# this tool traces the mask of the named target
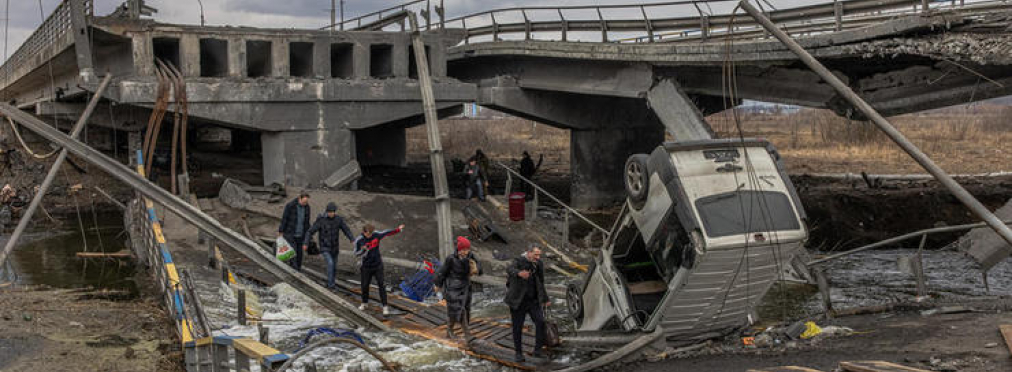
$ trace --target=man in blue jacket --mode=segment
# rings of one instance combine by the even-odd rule
[[[375,231],[374,225],[366,224],[361,235],[357,237],[354,243],[355,247],[354,254],[359,258],[359,262],[361,275],[361,289],[362,303],[358,309],[365,311],[369,300],[370,285],[374,277],[379,290],[380,298],[384,315],[389,315],[384,278],[384,269],[379,243],[383,238],[394,235],[402,231],[404,227],[403,224],[394,229]]]
[[[296,256],[288,261],[289,265],[297,271],[301,271],[301,266],[304,253],[298,246],[304,239],[310,227],[311,210],[309,204],[309,193],[302,192],[299,197],[289,202],[284,208],[281,221],[278,232],[279,237],[283,237],[288,243],[292,245],[292,249],[296,252]]]
[[[353,241],[353,237],[349,228],[342,217],[336,214],[337,206],[335,202],[329,202],[326,208],[326,213],[319,216],[308,231],[303,241],[301,242],[303,250],[307,250],[314,233],[319,233],[319,245],[323,256],[327,262],[327,288],[333,288],[335,284],[335,277],[339,248],[339,233],[343,233],[349,241]]]

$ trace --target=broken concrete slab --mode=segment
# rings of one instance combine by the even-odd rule
[[[991,267],[998,262],[992,262],[988,257],[1000,257],[1004,258],[1008,255],[998,255],[997,252],[1003,251],[1007,252],[1012,251],[1012,247],[999,236],[994,231],[988,227],[981,227],[972,230],[957,240],[956,245],[959,250],[970,256],[984,267]],[[1012,220],[1012,198],[1006,204],[994,212],[997,217],[1003,221],[1007,221]]]
[[[338,189],[346,186],[359,179],[362,174],[359,163],[355,160],[351,160],[345,165],[336,171],[324,180],[324,185],[330,188]]]
[[[219,200],[226,205],[233,208],[243,210],[247,208],[252,201],[252,196],[245,190],[250,186],[233,179],[225,179],[219,192]]]

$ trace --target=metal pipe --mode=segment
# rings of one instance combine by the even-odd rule
[[[839,258],[863,251],[880,247],[917,237],[923,235],[935,233],[953,232],[987,226],[983,221],[978,223],[967,224],[934,228],[917,231],[874,243],[814,260],[808,262],[806,265],[809,266],[820,264]],[[1012,225],[1012,220],[1003,222],[1006,225]]]
[[[51,185],[56,175],[65,161],[68,153],[65,146],[58,155],[53,164],[17,225],[0,254],[0,266],[2,266],[20,238],[34,214],[35,210],[41,205],[41,201]],[[102,80],[88,104],[85,110],[75,124],[70,134],[71,137],[77,137],[83,129],[102,96],[106,88],[112,77],[112,74],[107,73],[105,78]]]
[[[933,176],[971,211],[981,219],[1008,243],[1012,246],[1012,230],[936,164],[915,145],[848,86],[806,51],[789,36],[777,27],[746,0],[741,0],[739,5],[787,47],[804,63],[837,91],[844,98],[867,117],[929,173]],[[1010,254],[1010,248],[1004,248],[1001,253],[1001,257],[988,257],[981,262],[985,271]]]

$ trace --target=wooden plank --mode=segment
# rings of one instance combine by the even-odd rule
[[[778,367],[773,367],[761,369],[748,369],[747,372],[822,372],[824,371],[809,368],[805,367],[795,366],[782,366]]]
[[[883,361],[844,361],[839,364],[842,371],[855,372],[929,372],[931,371],[909,367]]]
[[[120,250],[122,251],[104,253],[102,252],[77,252],[75,257],[82,258],[105,258],[122,259],[126,259],[133,258],[133,254],[129,251],[125,250]]]
[[[1012,324],[1007,324],[1005,325],[1000,325],[1000,331],[1002,334],[1006,343],[1006,344],[1012,354]]]

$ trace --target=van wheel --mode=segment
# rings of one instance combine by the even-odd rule
[[[649,172],[647,166],[647,162],[648,156],[644,154],[636,154],[629,157],[625,166],[625,185],[628,196],[633,205],[636,209],[640,209],[647,199],[649,182]]]
[[[574,319],[578,324],[582,321],[583,313],[583,306],[582,301],[581,286],[576,283],[571,283],[567,285],[566,298],[567,309],[571,319]]]

